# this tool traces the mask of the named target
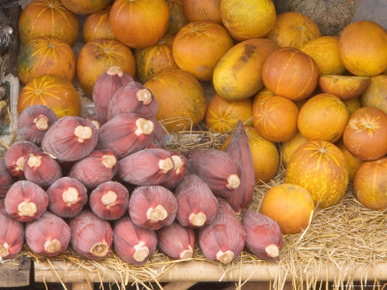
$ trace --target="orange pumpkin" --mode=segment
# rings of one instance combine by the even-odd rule
[[[272,40],[276,41],[279,47],[293,47],[299,49],[305,44],[311,40],[320,37],[321,33],[316,23],[309,17],[299,12],[292,12],[285,12],[278,15],[277,19],[273,27],[267,37]]]
[[[75,14],[65,8],[60,0],[33,0],[23,9],[20,15],[18,24],[19,36],[22,43],[25,44],[32,39],[39,36],[53,36],[67,43],[71,46],[76,42],[79,32],[79,21]]]
[[[266,88],[278,95],[283,96],[295,101],[306,99],[315,89],[318,83],[319,73],[318,68],[314,60],[309,56],[297,49],[293,48],[279,48],[271,53],[266,59],[262,69],[262,79]]]
[[[158,111],[156,117],[166,128],[169,132],[189,129],[199,124],[204,118],[207,108],[207,100],[202,86],[199,81],[187,72],[177,69],[166,69],[144,84],[153,94],[159,105]]]
[[[31,79],[38,77],[45,74],[51,74],[60,76],[71,82],[72,82],[75,74],[75,67],[76,61],[74,53],[71,47],[66,43],[56,38],[48,36],[34,38],[25,45],[21,47],[18,57],[18,75],[22,83],[24,84],[28,83]]]
[[[360,167],[355,176],[354,181],[354,194],[358,201],[364,206],[371,209],[379,210],[383,210],[387,209],[387,156],[382,158],[374,161],[364,162]]]
[[[183,4],[184,12],[188,21],[192,22],[197,21],[207,20],[219,23],[221,23],[220,4],[222,0],[183,0]]]
[[[252,99],[247,99],[240,101],[228,101],[217,94],[214,94],[210,100],[208,106],[205,118],[205,123],[210,130],[220,133],[225,133],[230,131],[235,128],[239,119],[244,123],[252,118]]]
[[[19,115],[28,107],[34,105],[45,105],[53,110],[59,118],[66,116],[81,116],[81,105],[80,98],[72,83],[65,79],[54,75],[44,75],[33,79],[24,86],[19,95],[17,106],[17,110]]]
[[[173,57],[172,49],[172,45],[174,37],[172,34],[166,34],[157,44],[141,49],[136,49],[134,53],[136,64],[136,75],[140,82],[144,83],[148,81],[165,69],[169,69],[178,68]]]
[[[246,0],[241,3],[240,0],[222,0],[220,7],[221,19],[223,24],[235,40],[245,40],[255,38],[260,38],[266,36],[272,28],[276,20],[276,12],[274,4],[271,0]]]
[[[262,69],[264,62],[270,53],[272,53],[277,47],[274,41],[268,39],[260,38],[258,39],[251,39],[243,41],[235,45],[230,49],[226,53],[219,61],[216,65],[213,74],[213,84],[216,92],[224,98],[230,101],[236,101],[245,99],[251,97],[263,88],[262,75]]]
[[[192,22],[181,28],[174,38],[173,47],[173,56],[179,68],[190,73],[199,80],[204,81],[211,81],[215,66],[219,60],[233,45],[232,39],[226,30],[219,24],[209,21],[199,21],[197,22]]]
[[[109,20],[111,28],[115,36],[123,43],[132,48],[142,48],[156,44],[160,40],[167,30],[169,21],[169,8],[167,4],[164,0],[139,0],[135,1],[127,0],[116,0],[113,4],[109,16]]]
[[[169,22],[168,26],[167,33],[172,34],[176,34],[183,26],[187,24],[187,20],[185,15],[184,12],[183,4],[183,0],[166,0],[166,2],[169,8]]]
[[[342,62],[348,71],[355,75],[362,76],[375,76],[384,72],[387,67],[387,34],[383,27],[372,21],[357,21],[347,26],[341,33],[339,41],[339,51]]]
[[[299,48],[299,49],[314,59],[319,69],[320,75],[333,74],[342,74],[345,72],[345,68],[340,58],[338,45],[339,41],[338,37],[328,35],[315,38],[307,42]]]
[[[304,188],[296,184],[283,183],[272,187],[265,194],[262,200],[260,210],[261,213],[271,218],[279,224],[282,234],[292,234],[299,233],[307,227],[313,216],[315,205],[311,194]]]
[[[377,108],[369,107],[361,107],[352,114],[344,131],[343,138],[344,144],[353,155],[363,160],[374,160],[383,157],[387,152],[387,115]]]
[[[97,79],[102,73],[106,72],[109,67],[114,66],[118,66],[126,73],[133,77],[135,76],[135,59],[130,49],[121,43],[115,40],[105,39],[98,39],[86,43],[82,48],[79,53],[76,64],[77,68],[77,75],[80,85],[87,96],[91,97],[94,84]]]
[[[346,159],[348,165],[349,173],[349,180],[351,183],[354,179],[356,173],[363,162],[360,158],[358,158],[351,153],[346,147],[342,139],[340,139],[336,144],[338,147],[343,153]]]
[[[321,75],[319,79],[319,87],[323,92],[332,94],[338,96],[342,100],[346,100],[358,97],[361,95],[368,86],[370,82],[370,77],[364,77],[349,75]]]
[[[368,86],[362,95],[360,99],[363,106],[375,107],[387,114],[387,75],[379,75],[370,78],[370,82]]]
[[[61,0],[64,6],[71,11],[76,14],[82,15],[91,14],[99,11],[105,8],[110,4],[112,0]]]
[[[267,140],[259,135],[257,131],[251,126],[244,126],[245,130],[248,137],[249,144],[253,160],[254,167],[255,181],[258,183],[266,183],[275,176],[278,170],[280,162],[280,156],[278,150],[276,146],[273,142]],[[231,138],[231,134],[223,144],[221,149],[225,151]]]
[[[349,175],[348,166],[344,155],[340,149],[330,142],[318,140],[309,141],[300,146],[292,155],[289,161],[286,172],[285,182],[288,183],[298,184],[306,189],[310,192],[315,203],[320,208],[324,208],[335,205],[341,200],[345,193],[348,185]]]
[[[321,140],[328,141],[333,143],[337,141],[342,135],[349,118],[347,109],[344,103],[337,97],[331,94],[323,93],[314,96],[307,100],[300,110],[298,115],[297,124],[299,130],[302,135],[309,140]]]
[[[91,14],[87,16],[83,25],[83,38],[85,42],[102,38],[112,39],[116,40],[117,39],[111,29],[109,21],[109,17],[110,7]]]
[[[361,102],[359,97],[343,101],[346,106],[348,111],[349,117],[358,109],[362,107]]]
[[[298,107],[290,100],[280,96],[259,96],[254,98],[253,107],[253,123],[255,128],[260,135],[270,141],[277,142],[286,142],[297,134],[297,123]]]
[[[298,132],[296,135],[289,140],[280,144],[281,160],[283,165],[286,167],[291,157],[295,150],[297,150],[300,146],[308,141],[307,139]]]

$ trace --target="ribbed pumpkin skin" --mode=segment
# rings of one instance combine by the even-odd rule
[[[228,50],[219,61],[215,67],[213,74],[213,84],[216,92],[221,96],[230,101],[234,101],[246,99],[257,93],[261,89],[263,88],[262,75],[262,68],[266,59],[277,47],[276,43],[271,40],[260,38],[256,39],[251,39],[238,43]]]
[[[207,102],[202,85],[190,73],[177,69],[169,69],[163,71],[155,77],[148,81],[145,85],[153,94],[159,105],[159,108],[156,117],[169,131],[188,130],[191,125],[195,126],[203,120],[207,109]]]
[[[209,81],[212,79],[214,68],[219,60],[233,45],[233,41],[227,30],[220,25],[211,21],[199,21],[189,23],[179,30],[175,37],[173,44],[173,55],[176,63],[180,69],[187,71],[199,80],[204,81]]]
[[[76,62],[74,53],[71,47],[66,43],[56,38],[48,36],[34,38],[25,45],[21,47],[18,58],[18,75],[22,83],[25,84],[34,78],[46,74],[51,74],[60,76],[71,82],[72,82],[75,74],[75,66]]]
[[[140,82],[145,83],[165,69],[176,69],[178,68],[173,57],[172,49],[172,45],[174,37],[172,34],[166,34],[157,44],[141,49],[136,49],[134,53],[136,64],[136,75]]]
[[[126,73],[133,77],[135,76],[135,62],[134,57],[130,49],[118,41],[109,39],[96,39],[85,44],[82,48],[77,59],[77,76],[81,86],[87,96],[91,96],[94,84],[97,79],[102,73],[106,72],[109,67],[114,66],[118,66]]]
[[[88,15],[83,25],[83,38],[85,42],[97,39],[103,38],[112,39],[116,40],[117,39],[111,29],[109,21],[109,15],[110,9],[106,8],[95,13]]]
[[[165,0],[139,0],[135,1],[127,0],[116,0],[113,4],[109,16],[109,21],[114,35],[123,43],[132,48],[143,48],[155,44],[160,40],[167,30],[169,22],[169,9]]]
[[[293,154],[290,159],[287,168],[285,180],[286,183],[291,183],[300,185],[309,191],[319,208],[326,208],[337,204],[345,194],[348,185],[349,175],[348,166],[344,155],[341,150],[330,142],[316,140],[314,141],[309,141],[300,146]]]
[[[39,36],[51,36],[56,37],[72,46],[77,40],[79,32],[79,21],[75,14],[64,7],[60,0],[35,0],[30,2],[20,14],[18,27],[19,31],[19,36],[22,43],[25,44],[32,39]]]
[[[50,75],[43,75],[43,76],[33,79],[28,83],[25,86],[22,90],[19,96],[17,106],[19,116],[25,108],[32,105],[45,105],[53,110],[59,118],[66,116],[81,116],[81,107],[80,98],[73,85],[68,81],[58,76]]]
[[[196,21],[207,20],[213,21],[221,24],[220,4],[222,0],[183,0],[183,6],[186,17],[190,22]]]
[[[84,15],[94,13],[101,10],[105,8],[110,4],[112,0],[61,0],[64,6],[71,11],[76,14],[80,15]]]
[[[286,97],[294,101],[297,101],[305,99],[314,91],[318,83],[319,73],[318,68],[313,59],[301,51],[295,48],[281,48],[276,50],[267,57],[262,69],[262,79],[266,88],[278,95]]]

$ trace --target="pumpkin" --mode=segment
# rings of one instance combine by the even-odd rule
[[[377,108],[369,107],[361,107],[352,114],[344,130],[343,137],[344,144],[353,155],[363,160],[374,160],[383,157],[387,152],[387,115]]]
[[[286,12],[279,15],[273,27],[267,37],[272,40],[276,41],[279,47],[286,47],[301,48],[305,44],[311,40],[317,38],[321,36],[319,28],[313,20],[305,15],[301,13],[295,12]]]
[[[353,182],[355,175],[359,168],[363,162],[361,159],[353,155],[346,147],[342,139],[342,138],[338,140],[340,141],[335,142],[338,147],[343,153],[346,159],[348,165],[349,173],[349,181],[352,182]]]
[[[297,150],[300,146],[308,141],[304,136],[303,137],[299,131],[296,135],[289,140],[280,144],[280,148],[282,164],[286,167],[291,157],[295,150]]]
[[[309,41],[300,47],[300,50],[308,55],[313,58],[317,65],[321,75],[334,74],[342,74],[345,72],[345,68],[340,58],[338,45],[339,41],[338,37],[332,36],[322,36],[313,39]]]
[[[76,14],[81,15],[91,14],[99,11],[105,8],[110,4],[112,0],[61,0],[64,6],[69,10]]]
[[[17,65],[19,78],[24,85],[32,79],[45,74],[51,74],[60,76],[71,82],[72,82],[75,74],[75,67],[76,61],[74,53],[71,47],[66,43],[56,38],[48,36],[43,36],[32,39],[25,45],[21,47],[18,57]]]
[[[67,43],[71,46],[76,42],[79,32],[79,21],[75,14],[65,8],[60,0],[33,0],[21,11],[18,24],[19,37],[22,43],[25,44],[32,39],[39,36],[50,36],[55,37]]]
[[[341,137],[348,121],[349,116],[345,105],[339,98],[331,94],[323,93],[314,96],[307,100],[300,110],[298,115],[297,124],[299,130],[302,135],[309,140],[322,140],[334,143]]]
[[[202,86],[199,81],[187,72],[177,69],[166,69],[144,84],[153,94],[159,105],[158,111],[156,117],[165,127],[169,132],[189,129],[199,124],[204,118],[207,108],[207,100]]]
[[[66,116],[81,116],[81,106],[80,97],[71,82],[61,77],[53,75],[43,75],[33,79],[24,86],[20,93],[17,104],[17,110],[19,115],[28,107],[34,105],[45,105],[54,111],[58,118]]]
[[[361,102],[359,97],[343,101],[346,106],[348,111],[349,117],[358,109],[361,107],[362,107]]]
[[[235,40],[246,40],[248,39],[265,37],[273,27],[276,20],[276,13],[274,3],[270,0],[248,0],[244,1],[234,0],[222,0],[220,7],[221,19],[223,24]]]
[[[244,123],[252,118],[252,100],[251,98],[240,101],[228,101],[215,93],[211,98],[209,102],[205,118],[205,123],[208,128],[212,131],[220,133],[225,133],[233,130],[236,126],[239,120],[240,120]]]
[[[387,75],[379,75],[370,78],[370,82],[366,89],[361,96],[360,100],[362,105],[372,107],[378,108],[386,114],[387,114]]]
[[[112,39],[116,40],[116,38],[110,27],[109,18],[110,7],[91,14],[87,16],[84,22],[83,27],[83,38],[85,42],[102,38]]]
[[[380,74],[386,70],[387,66],[387,34],[383,27],[372,21],[357,21],[347,26],[341,33],[339,41],[339,51],[341,59],[346,69],[354,75],[363,76],[375,76]]]
[[[267,140],[259,135],[257,131],[252,126],[246,125],[244,128],[248,137],[249,144],[253,160],[254,169],[255,181],[260,184],[265,183],[272,179],[277,173],[279,167],[280,161],[280,156],[278,150],[276,146],[273,142]],[[226,150],[231,138],[231,134],[223,144],[221,148],[224,152]]]
[[[370,77],[364,77],[349,75],[321,75],[319,79],[319,87],[323,92],[332,94],[338,96],[342,100],[346,100],[359,97],[365,90],[368,86],[370,82]]]
[[[268,56],[263,65],[262,72],[262,79],[266,88],[278,95],[286,97],[294,101],[302,100],[310,96],[317,86],[318,82],[319,74],[318,68],[315,62],[312,58],[296,48],[279,48],[274,51]]]
[[[168,35],[169,34],[176,34],[183,26],[187,24],[187,20],[185,15],[184,13],[183,4],[183,0],[166,0],[166,2],[169,8],[169,22],[167,30]]]
[[[172,49],[172,45],[174,37],[172,34],[166,34],[157,44],[141,49],[136,49],[134,53],[135,60],[136,64],[136,75],[140,82],[144,83],[148,81],[162,71],[162,70],[170,68],[171,69],[178,68],[173,57]]]
[[[271,218],[279,224],[282,234],[294,234],[300,232],[306,228],[313,217],[315,206],[312,196],[305,188],[296,184],[284,183],[272,187],[264,194],[260,208],[261,213]]]
[[[82,47],[77,58],[76,69],[77,76],[82,89],[88,97],[91,97],[94,83],[101,74],[107,71],[108,68],[112,66],[118,66],[126,73],[133,77],[135,76],[135,59],[130,49],[118,41],[109,39],[97,39],[88,42]]]
[[[294,0],[289,0],[289,10],[292,11],[299,12],[309,17],[314,21],[321,31],[323,35],[333,35],[337,34],[351,22],[355,12],[354,1],[344,0],[332,0],[316,1]]]
[[[320,208],[326,208],[335,205],[341,200],[345,193],[348,185],[349,174],[348,167],[345,157],[341,150],[336,146],[330,142],[319,140],[313,140],[307,142],[302,145],[292,154],[287,167],[285,179],[285,183],[291,183],[300,185],[310,192],[315,203]]]
[[[174,38],[173,47],[173,56],[179,68],[190,73],[199,80],[204,81],[211,81],[215,66],[219,60],[233,45],[233,40],[225,29],[219,24],[209,21],[199,21],[197,22],[192,22],[181,28]]]
[[[274,51],[277,47],[274,41],[261,38],[259,39],[251,39],[243,41],[235,45],[230,49],[226,53],[218,62],[215,67],[213,74],[213,85],[216,92],[224,98],[230,101],[236,101],[246,99],[252,96],[263,88],[262,75],[262,69],[264,62],[270,53]]]
[[[387,157],[384,157],[374,161],[365,162],[361,165],[356,174],[354,180],[354,194],[358,201],[364,206],[371,209],[378,210],[383,210],[387,209]]]
[[[142,48],[156,44],[162,37],[168,29],[169,19],[169,8],[167,4],[164,0],[139,0],[135,1],[127,0],[116,0],[113,4],[109,16],[109,20],[112,31],[119,41],[132,48]]]
[[[254,127],[261,136],[270,141],[277,142],[284,142],[289,140],[297,134],[297,124],[298,108],[292,101],[284,97],[278,96],[261,96],[258,94],[254,99],[253,106],[253,121]]]
[[[183,0],[183,5],[184,13],[189,22],[207,20],[219,23],[221,23],[220,4],[221,0]]]

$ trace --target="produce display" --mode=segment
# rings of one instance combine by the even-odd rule
[[[22,10],[19,22],[19,35],[22,43],[17,64],[18,76],[22,84],[17,103],[18,119],[16,140],[11,144],[0,144],[7,149],[0,158],[0,261],[15,258],[25,245],[36,255],[51,258],[72,250],[83,259],[102,261],[114,254],[126,263],[138,267],[146,265],[158,251],[173,260],[196,258],[198,250],[207,260],[226,265],[236,262],[245,250],[259,260],[277,261],[285,244],[284,236],[305,232],[317,215],[340,204],[349,189],[361,207],[384,214],[387,207],[387,75],[387,31],[373,21],[346,22],[344,18],[335,24],[339,29],[307,14],[312,8],[300,1],[288,1],[292,11],[277,14],[275,3],[270,0],[249,1],[159,0],[99,0],[91,5],[90,1],[60,0],[33,0]],[[200,140],[191,148],[171,146],[176,136],[198,134],[203,131],[212,133],[222,144],[203,146]],[[284,178],[279,184],[270,185],[257,206],[256,187],[269,183],[281,170]],[[92,114],[83,107],[85,100],[92,105]],[[354,12],[339,0],[342,11]]]

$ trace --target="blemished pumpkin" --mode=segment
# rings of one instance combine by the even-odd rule
[[[207,100],[205,96],[204,90],[201,84],[197,79],[187,72],[177,69],[166,69],[144,84],[153,94],[159,105],[158,111],[156,117],[165,127],[170,132],[182,130],[187,130],[199,124],[204,118],[207,108]]]
[[[338,37],[334,36],[323,36],[312,39],[300,47],[299,49],[314,59],[319,69],[320,75],[335,74],[339,75],[345,73],[345,68],[340,58],[338,45],[339,41]]]
[[[259,96],[259,95],[254,98],[253,107],[253,123],[254,127],[261,136],[270,141],[275,142],[284,142],[289,140],[297,134],[297,124],[298,108],[294,102],[282,96]]]
[[[184,13],[189,22],[207,20],[216,22],[221,24],[221,19],[220,8],[221,0],[183,0],[183,5]]]
[[[339,39],[339,51],[341,59],[346,69],[354,75],[363,76],[375,76],[384,72],[387,67],[387,34],[384,28],[375,22],[371,21],[358,21],[348,25],[342,32]]]
[[[61,0],[64,6],[71,11],[76,14],[81,15],[91,14],[99,11],[107,7],[112,1],[113,0]]]
[[[113,4],[109,16],[109,20],[112,31],[119,41],[132,48],[143,48],[157,43],[167,31],[169,22],[169,8],[165,0],[139,0],[135,1],[127,0],[116,0]]]
[[[233,45],[233,40],[225,28],[221,25],[211,21],[198,21],[196,22],[191,22],[180,29],[174,39],[172,50],[175,61],[179,68],[190,73],[199,80],[204,81],[210,81],[212,78],[214,69],[219,60]]]
[[[348,166],[344,155],[340,149],[330,142],[319,140],[313,140],[307,142],[302,145],[292,154],[287,167],[285,179],[285,183],[291,183],[300,185],[310,192],[315,203],[320,208],[326,208],[338,204],[345,194],[348,184],[349,176]]]
[[[166,2],[169,8],[169,21],[168,28],[166,33],[171,34],[176,34],[183,26],[187,24],[188,21],[185,14],[184,13],[183,0],[166,0]]]
[[[61,77],[53,75],[43,75],[33,79],[24,86],[20,93],[17,104],[17,110],[19,115],[28,107],[34,105],[45,105],[54,111],[59,118],[66,116],[81,116],[81,106],[80,97],[71,82]]]
[[[174,35],[170,34],[166,34],[157,44],[141,49],[137,49],[134,51],[134,55],[136,63],[136,75],[140,82],[144,83],[148,81],[165,69],[171,69],[178,68],[175,62],[172,51],[172,44],[174,39]]]
[[[97,12],[90,14],[87,16],[83,25],[83,31],[82,29],[83,37],[84,41],[86,42],[97,39],[103,38],[112,39],[116,40],[117,39],[111,29],[109,21],[109,17],[110,7],[108,7]]]
[[[252,96],[263,88],[262,75],[262,68],[266,59],[277,47],[275,42],[271,40],[262,38],[252,39],[243,41],[235,45],[227,51],[225,55],[219,60],[215,67],[213,74],[213,85],[216,92],[224,98],[230,101],[234,101],[246,99]]]
[[[319,28],[313,20],[307,16],[301,13],[297,12],[285,12],[278,15],[277,19],[273,27],[267,37],[273,40],[277,43],[279,47],[286,47],[301,48],[305,44],[311,40],[320,37],[321,35]]]
[[[74,53],[71,47],[66,43],[56,38],[48,36],[43,36],[41,37],[36,37],[23,46],[21,48],[18,57],[17,65],[18,71],[18,76],[21,82],[24,84],[28,83],[31,79],[47,74],[51,74],[60,76],[71,82],[72,82],[75,74],[75,67],[76,61]]]
[[[384,157],[374,161],[365,162],[361,165],[356,174],[354,180],[354,194],[358,201],[364,206],[371,209],[378,210],[382,210],[387,209],[387,157]]]
[[[130,49],[126,46],[118,41],[109,39],[98,39],[88,42],[82,47],[77,58],[76,69],[77,76],[82,89],[88,97],[91,97],[94,83],[101,74],[107,71],[108,68],[112,66],[118,66],[126,73],[133,77],[135,76],[135,59]]]
[[[223,24],[229,32],[233,38],[240,41],[255,38],[265,37],[273,27],[277,18],[274,3],[270,0],[246,0],[242,2],[238,0],[222,0],[220,6],[221,19]]]
[[[308,55],[296,48],[286,47],[288,48],[279,48],[272,52],[266,59],[263,65],[262,72],[262,79],[266,88],[278,95],[286,97],[294,101],[297,101],[305,99],[311,95],[317,87],[319,75],[319,70],[314,60]]]
[[[30,40],[36,37],[43,36],[53,36],[67,43],[71,46],[76,42],[79,32],[79,21],[75,14],[67,9],[60,0],[33,0],[21,11],[18,24],[19,36],[21,43],[25,44]]]
[[[205,118],[205,123],[208,128],[212,131],[220,133],[225,133],[230,131],[235,128],[239,119],[244,123],[252,119],[252,100],[251,98],[240,101],[228,101],[215,93],[211,98],[209,102]]]
[[[282,234],[293,234],[298,233],[305,229],[313,217],[315,206],[312,196],[306,189],[299,185],[287,183],[282,183],[271,188],[264,194],[261,205],[260,210],[261,213],[271,218],[279,224]]]
[[[309,140],[322,140],[334,143],[341,137],[348,121],[349,116],[345,104],[336,96],[331,94],[323,93],[314,96],[307,100],[300,109],[297,120],[297,125],[300,132],[303,136]]]

